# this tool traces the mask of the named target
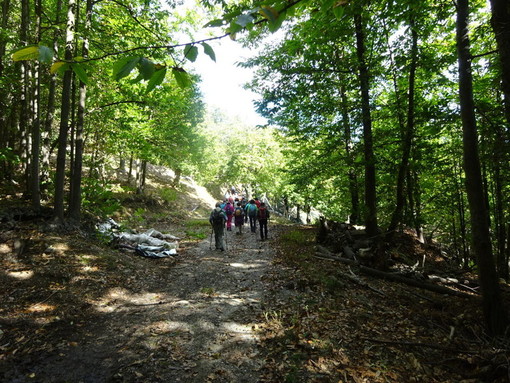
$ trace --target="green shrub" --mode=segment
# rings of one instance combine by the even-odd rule
[[[82,204],[83,208],[98,216],[105,217],[111,216],[114,212],[120,209],[121,205],[118,199],[114,195],[110,188],[111,185],[101,183],[101,181],[95,178],[83,178],[82,195]]]
[[[176,190],[171,188],[162,188],[164,189],[160,189],[158,193],[163,200],[168,203],[173,202],[177,200],[178,194]]]

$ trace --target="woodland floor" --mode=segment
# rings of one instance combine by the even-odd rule
[[[55,233],[43,220],[3,222],[0,229],[0,382],[9,382],[313,382],[508,382],[508,348],[506,344],[491,341],[484,335],[479,297],[463,298],[442,295],[387,281],[362,276],[352,267],[315,257],[315,228],[282,223],[270,225],[270,240],[262,242],[257,235],[228,233],[228,251],[211,251],[209,239],[193,240],[189,232],[173,218],[160,214],[158,219],[145,223],[161,231],[185,236],[176,259],[148,259],[110,248],[86,232]],[[398,246],[401,256],[421,260],[424,252],[407,237]],[[356,275],[364,284],[353,283],[345,274]],[[429,262],[441,272],[441,263]]]

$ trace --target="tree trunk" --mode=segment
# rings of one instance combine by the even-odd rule
[[[466,270],[469,266],[469,262],[470,258],[468,242],[467,237],[467,231],[465,215],[465,209],[464,200],[462,192],[460,185],[460,171],[461,170],[457,171],[458,166],[455,160],[453,167],[455,191],[456,205],[458,213],[459,219],[459,227],[461,238],[462,254],[463,262],[463,266]]]
[[[86,101],[86,93],[87,91],[86,84],[80,81],[79,90],[79,95],[75,143],[75,157],[73,169],[72,188],[71,187],[72,193],[70,197],[69,217],[79,224],[80,220],[81,210],[81,184],[82,178],[83,150],[84,146],[83,142],[84,120]],[[86,9],[84,35],[82,50],[82,57],[87,58],[88,56],[88,40],[87,36],[90,29],[92,10],[92,0],[87,0]]]
[[[57,165],[56,170],[55,193],[55,210],[54,215],[60,222],[64,222],[64,197],[65,179],[66,157],[67,143],[69,123],[72,75],[72,70],[67,70],[64,74],[62,90],[61,115],[58,143]],[[74,45],[75,16],[76,0],[68,0],[65,59],[70,61],[73,59]]]
[[[31,196],[32,206],[35,210],[40,210],[40,148],[41,144],[40,119],[41,114],[40,109],[40,99],[42,69],[40,63],[36,63],[34,71],[35,75],[34,94],[32,106],[33,115],[32,130],[31,166],[29,184],[29,191]],[[36,38],[38,44],[41,38],[41,27],[42,7],[41,0],[35,0]]]
[[[31,129],[30,94],[30,63],[24,60],[21,64],[21,93],[20,106],[19,129],[20,139],[21,145],[19,149],[19,153],[21,160],[22,169],[25,177],[25,185],[27,185],[30,159],[30,141]],[[21,44],[25,46],[29,44],[29,40],[28,33],[30,29],[30,13],[29,0],[21,0],[21,13],[20,40]]]
[[[46,112],[42,137],[43,144],[42,147],[41,170],[41,180],[46,182],[49,178],[50,162],[52,132],[52,128],[54,120],[57,76],[56,74],[50,74],[49,80],[47,101],[46,108]],[[55,12],[56,16],[55,21],[55,25],[59,25],[62,8],[62,0],[57,0]],[[55,55],[58,55],[59,47],[58,42],[59,32],[57,29],[53,35],[53,48]]]
[[[510,6],[508,0],[490,0],[492,12],[491,24],[494,31],[499,54],[501,69],[501,80],[504,97],[505,115],[506,115],[507,123],[510,124]]]
[[[457,0],[457,41],[459,76],[459,93],[463,135],[464,167],[466,175],[466,187],[471,215],[471,222],[473,237],[473,246],[478,260],[480,283],[483,296],[482,302],[486,325],[490,333],[494,335],[504,335],[508,322],[499,287],[491,246],[486,202],[484,197],[483,184],[478,149],[478,138],[474,108],[472,84],[470,45],[468,33],[468,25],[469,5],[468,0]]]
[[[506,230],[504,217],[505,217],[503,204],[504,204],[502,181],[500,169],[499,156],[497,156],[494,162],[495,170],[494,168],[495,196],[495,221],[497,245],[497,265],[498,275],[506,280],[508,279],[508,264],[506,260],[505,248],[506,244]]]
[[[355,14],[354,18],[356,34],[356,42],[361,98],[361,103],[363,127],[364,153],[365,167],[365,196],[366,212],[365,219],[366,231],[369,236],[375,236],[378,234],[377,213],[376,179],[375,160],[373,149],[372,122],[370,108],[369,81],[369,76],[368,67],[365,60],[365,40],[363,22],[361,14]]]
[[[352,224],[357,224],[359,217],[359,194],[357,176],[355,171],[353,154],[351,148],[352,143],[351,130],[348,109],[348,102],[345,87],[341,84],[340,90],[342,119],[345,147],[347,165],[348,169],[349,191],[351,199],[351,213],[349,216],[349,222]],[[341,79],[343,85],[343,79]]]
[[[9,104],[7,92],[2,91],[0,94],[0,150],[7,149],[8,138],[9,134],[8,124],[9,114]],[[1,19],[0,28],[5,31],[9,18],[10,0],[4,0],[1,4]],[[0,35],[0,78],[3,78],[4,74],[4,63],[7,41],[7,36]],[[2,173],[6,173],[6,169],[7,165],[4,160],[1,164],[2,168],[2,172],[0,172],[0,178]]]
[[[127,183],[130,184],[132,176],[133,170],[134,155],[132,151],[131,153],[129,163],[129,170],[128,172]]]
[[[418,35],[414,20],[414,16],[411,15],[409,26],[410,26],[412,38],[411,55],[411,61],[409,75],[408,106],[406,129],[402,149],[402,155],[397,177],[396,198],[396,206],[390,224],[388,228],[388,232],[393,232],[401,221],[403,209],[405,202],[404,185],[412,147],[412,143],[414,135],[414,108],[415,86],[415,81],[418,57]]]

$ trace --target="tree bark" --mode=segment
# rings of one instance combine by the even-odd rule
[[[351,213],[349,216],[349,222],[355,225],[358,221],[360,213],[358,183],[354,165],[353,153],[351,148],[352,144],[350,121],[348,111],[348,102],[345,87],[341,85],[340,89],[342,121],[347,165],[348,169],[349,190],[351,202]],[[343,85],[343,79],[341,79]]]
[[[8,137],[8,121],[9,117],[8,96],[7,92],[2,91],[0,94],[0,150],[7,149]],[[10,4],[10,0],[3,0],[1,4],[1,19],[0,28],[3,30],[7,29],[9,17]],[[7,41],[7,36],[0,36],[0,78],[3,78],[4,74],[4,63]],[[3,173],[6,173],[6,165],[4,160],[1,164]],[[2,175],[0,171],[0,176]]]
[[[402,155],[397,177],[396,198],[396,204],[388,230],[388,232],[393,232],[402,220],[403,210],[405,202],[404,186],[412,147],[412,143],[414,136],[414,108],[415,86],[415,81],[418,57],[418,35],[414,20],[414,16],[411,15],[409,24],[411,31],[412,40],[411,53],[411,61],[409,75],[408,106],[406,127],[402,149]]]
[[[56,170],[55,193],[55,199],[54,214],[56,219],[63,223],[64,219],[64,199],[65,177],[66,159],[67,143],[69,124],[72,75],[72,72],[69,68],[64,74],[62,89],[61,116],[58,142],[57,165]],[[73,60],[76,2],[76,0],[69,0],[68,3],[66,38],[65,59],[69,61]]]
[[[32,206],[35,210],[39,210],[41,205],[40,198],[40,160],[41,134],[40,130],[41,122],[40,100],[42,67],[40,63],[36,63],[34,71],[35,76],[34,93],[32,105],[33,118],[32,123],[32,133],[31,162],[29,185],[29,190],[31,198]],[[36,43],[39,44],[41,37],[41,27],[42,7],[41,0],[35,0]]]
[[[471,67],[470,44],[468,33],[468,27],[469,5],[468,0],[457,0],[457,41],[459,76],[459,94],[463,136],[464,167],[466,175],[466,187],[471,216],[471,222],[473,237],[473,246],[478,260],[480,284],[483,296],[482,303],[485,320],[489,332],[494,335],[504,335],[508,322],[506,313],[501,296],[491,245],[486,203],[484,195],[478,147],[478,136],[474,108]]]
[[[505,116],[506,114],[507,123],[510,124],[510,6],[508,0],[490,0],[492,15],[491,22],[493,30],[495,34],[499,54],[501,69],[501,81],[504,98]]]
[[[47,101],[46,106],[46,111],[43,131],[42,134],[42,147],[41,170],[41,180],[45,181],[49,179],[50,161],[52,132],[52,128],[54,120],[57,76],[56,74],[50,74],[49,80]],[[55,25],[59,25],[62,8],[62,0],[57,0],[55,11]],[[53,35],[53,50],[56,56],[58,55],[59,47],[58,42],[59,32],[57,29]]]
[[[356,46],[358,61],[359,78],[360,84],[363,131],[365,170],[365,200],[366,208],[365,223],[368,236],[375,236],[378,234],[377,213],[376,178],[375,159],[373,149],[372,122],[370,108],[369,81],[369,74],[365,56],[365,37],[362,17],[360,13],[356,13],[354,17],[356,36]]]
[[[70,197],[69,217],[78,223],[80,222],[81,210],[81,186],[82,176],[83,154],[84,145],[83,140],[84,124],[84,120],[86,101],[86,97],[87,89],[86,84],[80,81],[79,90],[79,96],[77,118],[75,144],[75,156],[73,169],[72,188],[71,187],[72,193]],[[84,37],[82,49],[82,56],[87,59],[88,55],[88,35],[91,23],[92,7],[93,5],[92,0],[87,0],[86,6],[85,25],[84,31],[83,33]]]

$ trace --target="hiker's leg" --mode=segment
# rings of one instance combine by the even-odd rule
[[[260,236],[262,241],[264,239],[264,235],[263,232],[264,234],[263,227],[263,221],[261,220],[259,221],[260,229]]]
[[[215,241],[215,248],[218,249],[222,246],[220,244],[221,242],[221,237],[219,233],[220,233],[220,230],[217,228],[214,229]]]
[[[223,251],[224,251],[226,247],[225,244],[225,228],[224,226],[220,228],[218,232],[219,232],[219,246],[218,248]]]

